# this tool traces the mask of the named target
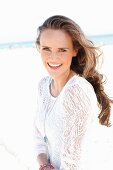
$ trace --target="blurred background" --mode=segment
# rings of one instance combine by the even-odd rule
[[[100,72],[106,75],[107,79],[105,85],[105,89],[108,95],[112,97],[113,93],[112,62],[113,64],[113,34],[112,19],[113,13],[111,0],[97,0],[93,1],[89,0],[82,1],[70,0],[71,1],[61,0],[54,1],[52,0],[45,1],[31,0],[0,0],[0,169],[4,170],[8,169],[15,170],[32,170],[37,169],[37,165],[33,147],[33,120],[36,113],[37,105],[37,86],[40,79],[47,74],[41,62],[40,56],[35,46],[35,42],[37,35],[37,29],[39,25],[41,25],[46,18],[56,14],[65,15],[71,18],[77,22],[88,37],[96,44],[100,45],[103,52],[103,63],[101,67],[99,67]],[[113,128],[107,128],[101,126],[99,131],[96,132],[99,139],[98,150],[101,145],[101,151],[99,152],[98,157],[100,164],[97,169],[107,170],[106,169],[113,170],[112,160],[111,159],[113,155]]]

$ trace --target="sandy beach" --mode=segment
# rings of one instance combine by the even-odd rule
[[[33,147],[33,119],[36,112],[37,106],[37,86],[38,82],[43,76],[47,75],[47,73],[42,65],[41,60],[39,54],[35,48],[29,48],[20,48],[0,49],[0,169],[5,170],[9,169],[14,170],[37,170],[37,164],[35,158]],[[107,128],[103,126],[100,126],[100,131],[96,132],[99,139],[99,143],[98,147],[101,146],[101,152],[98,156],[98,161],[99,165],[97,170],[113,170],[113,165],[112,161],[113,153],[113,127]],[[99,68],[100,72],[107,76],[107,80],[105,85],[105,90],[109,96],[113,97],[113,53],[113,44],[111,44],[102,46],[103,54],[103,64],[101,68]],[[111,116],[111,120],[113,123],[113,116]],[[113,114],[113,108],[112,111]]]

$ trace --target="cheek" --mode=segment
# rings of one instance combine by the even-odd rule
[[[61,58],[66,61],[65,62],[69,63],[67,62],[71,62],[72,58],[72,55],[68,54],[65,55]]]
[[[66,60],[67,65],[70,66],[72,61],[72,56],[68,56]]]
[[[47,67],[48,58],[49,58],[47,55],[41,54],[41,59],[44,66]]]
[[[46,60],[46,59],[48,55],[43,52],[40,53],[41,57],[41,58],[43,61]]]
[[[41,55],[41,59],[43,63],[44,64],[46,60],[46,58],[45,57]]]
[[[41,51],[41,56],[43,57],[47,57],[51,55],[51,52],[49,51]]]

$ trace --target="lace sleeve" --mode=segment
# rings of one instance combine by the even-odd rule
[[[47,153],[47,146],[46,146],[44,141],[43,138],[43,137],[37,127],[35,122],[36,120],[34,122],[34,142],[35,148],[34,146],[36,156],[37,156],[41,153]]]
[[[80,170],[81,164],[80,166],[81,158],[81,149],[83,140],[86,133],[87,128],[91,113],[92,108],[90,92],[88,89],[86,91],[78,85],[74,85],[72,86],[66,90],[63,102],[64,116],[64,130],[63,143],[63,147],[61,155],[61,165],[60,170]],[[88,95],[89,93],[89,97]]]
[[[37,156],[41,153],[47,153],[47,147],[45,143],[42,135],[38,127],[40,122],[39,117],[39,112],[40,108],[39,110],[40,102],[41,91],[42,91],[40,87],[41,87],[41,80],[38,85],[37,101],[37,109],[36,114],[34,118],[34,123],[33,127],[34,131],[33,132],[34,144],[34,148],[36,156]]]

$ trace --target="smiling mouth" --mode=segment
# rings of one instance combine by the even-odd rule
[[[53,69],[57,69],[61,67],[63,65],[61,64],[56,64],[48,63],[48,66]]]

